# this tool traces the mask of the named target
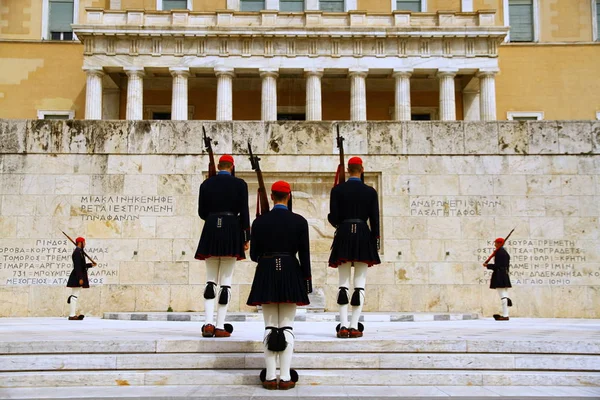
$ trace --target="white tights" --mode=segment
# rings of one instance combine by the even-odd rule
[[[72,292],[70,298],[70,302],[69,307],[70,305],[70,311],[69,316],[72,317],[76,316],[76,310],[77,306],[78,298],[80,295],[81,291],[81,287],[76,287],[78,288],[72,288]]]
[[[506,288],[496,288],[497,291],[501,300],[502,306],[502,315],[503,317],[507,317],[509,316],[508,305],[508,289]]]
[[[342,264],[338,267],[339,277],[339,287],[343,287],[350,288],[350,283],[351,267],[354,266],[354,277],[353,288],[362,288],[359,295],[360,301],[360,306],[353,306],[352,317],[350,324],[348,326],[348,304],[340,305],[339,304],[340,326],[357,329],[360,316],[361,315],[365,299],[365,295],[364,291],[366,282],[366,278],[368,267],[367,263],[355,262],[347,262]],[[351,298],[353,291],[348,290],[348,297]]]
[[[287,344],[285,350],[278,352],[268,350],[266,342],[264,351],[266,366],[266,380],[272,380],[276,378],[277,355],[279,355],[280,369],[280,380],[288,381],[291,380],[290,371],[294,345],[294,337],[292,331],[286,329],[284,333]],[[282,303],[278,304],[262,304],[265,327],[269,326],[274,327],[293,327],[296,311],[296,304],[291,303]],[[265,330],[264,339],[270,332],[270,330]]]
[[[206,276],[207,282],[212,282],[218,285],[220,285],[222,290],[232,290],[230,289],[232,282],[233,274],[236,258],[234,257],[211,257],[206,260]],[[224,325],[226,314],[227,314],[228,304],[223,305],[219,303],[217,311],[217,321],[215,325],[214,316],[215,298],[211,299],[205,299],[205,324],[211,324],[220,329],[224,329]],[[216,299],[218,299],[220,291],[215,286],[215,291]],[[228,286],[230,288],[222,288],[224,286]],[[229,292],[229,301],[231,296]]]

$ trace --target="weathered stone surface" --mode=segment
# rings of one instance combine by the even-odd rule
[[[515,298],[534,293],[536,298],[513,306],[512,315],[543,316],[599,316],[597,286],[600,282],[600,235],[598,231],[600,181],[597,148],[597,124],[585,122],[372,122],[304,122],[100,121],[2,121],[0,135],[8,140],[0,146],[0,238],[0,289],[23,288],[27,296],[16,301],[24,306],[0,305],[0,312],[42,315],[64,315],[64,281],[70,270],[70,245],[42,244],[60,238],[60,229],[86,238],[101,266],[94,289],[85,292],[85,312],[93,314],[111,310],[165,310],[169,305],[180,310],[201,308],[206,266],[193,258],[204,222],[197,215],[197,190],[206,177],[208,162],[202,139],[202,126],[212,138],[216,155],[234,153],[237,175],[248,182],[251,220],[254,216],[257,182],[246,155],[248,138],[260,160],[267,186],[279,179],[289,180],[294,190],[294,210],[307,218],[310,228],[313,283],[329,311],[337,309],[338,271],[326,266],[335,230],[328,222],[329,195],[338,161],[335,138],[338,125],[348,157],[357,153],[364,159],[366,183],[378,189],[381,212],[382,265],[369,269],[365,310],[452,311],[497,313],[498,299],[487,287],[489,275],[480,265],[491,251],[490,240],[517,227],[507,248],[513,257],[512,274]],[[256,265],[247,260],[236,265],[230,310],[255,310],[245,305]],[[63,274],[49,285],[31,283],[45,272]],[[569,306],[545,307],[558,289]],[[47,293],[56,297],[59,305],[45,306],[40,299]],[[34,260],[32,268],[21,266],[29,260],[19,258],[39,255],[44,259]],[[573,298],[586,304],[576,311]]]

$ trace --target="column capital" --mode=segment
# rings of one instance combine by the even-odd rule
[[[214,70],[214,72],[217,77],[222,76],[228,76],[235,77],[235,75],[234,68],[226,67],[215,67]]]
[[[304,69],[304,76],[306,77],[313,76],[322,77],[324,73],[324,69],[316,68],[306,68],[308,69]]]
[[[449,68],[445,68],[443,69],[438,69],[437,77],[441,77],[447,76],[451,77],[455,77],[458,71],[458,69]]]
[[[259,74],[261,78],[271,77],[276,78],[279,76],[278,69],[270,68],[262,68],[264,69],[259,69]]]
[[[360,77],[366,78],[367,74],[368,76],[368,69],[361,68],[363,69],[356,68],[352,68],[348,70],[348,76],[351,77],[357,76]]]
[[[392,73],[392,77],[405,77],[410,78],[412,75],[414,71],[413,69],[403,68],[395,68]]]
[[[190,72],[188,67],[171,67],[170,66],[169,71],[173,77],[180,76],[182,76],[189,77],[190,73]]]
[[[89,75],[96,75],[100,77],[104,76],[105,74],[103,70],[103,67],[94,66],[92,67],[84,67],[82,68],[84,72]]]
[[[123,69],[128,77],[132,76],[136,76],[143,77],[145,74],[144,68],[142,67],[124,67]]]
[[[495,76],[498,72],[499,74],[499,69],[479,69],[475,75],[479,78],[479,77],[490,76]]]

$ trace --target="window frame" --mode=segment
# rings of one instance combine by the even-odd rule
[[[75,119],[74,118],[75,114],[75,110],[37,110],[37,119],[40,120],[45,120],[47,115],[62,116],[67,116],[69,120]]]
[[[165,11],[163,8],[163,0],[156,0],[156,9],[159,11]],[[192,11],[193,5],[193,0],[187,0],[187,10]],[[165,10],[168,11],[170,10]]]
[[[544,120],[544,112],[542,111],[523,111],[525,112],[517,111],[510,111],[508,112],[507,113],[507,120],[513,121],[516,118],[524,117],[529,118],[533,117],[537,118],[537,122],[538,121]]]
[[[302,1],[302,10],[300,11],[294,11],[282,10],[281,5],[282,7],[282,0],[278,0],[277,2],[278,4],[278,8],[277,8],[279,11],[288,13],[289,11],[290,13],[297,12],[303,12],[306,10],[307,4],[306,5],[307,1],[305,0],[299,0],[298,2]]]
[[[419,12],[427,12],[427,0],[421,0],[421,11]],[[394,11],[398,11],[397,8],[397,1],[395,0],[391,0],[391,8],[392,12]]]
[[[600,111],[597,111],[596,114],[596,120],[599,120],[600,122]]]
[[[50,0],[43,0],[42,5],[42,23],[41,40],[52,40],[51,35],[49,30],[50,4]],[[79,24],[79,18],[80,0],[73,0],[73,20],[72,24]],[[77,35],[73,31],[73,37],[71,41],[74,41],[78,40]],[[66,40],[61,40],[59,41],[71,42]]]
[[[600,40],[599,34],[598,15],[598,0],[591,0],[592,23],[592,41],[596,42]]]
[[[505,43],[515,43],[519,44],[534,43],[538,43],[540,39],[540,9],[539,0],[532,0],[533,10],[533,42],[510,42],[510,29],[504,40]],[[503,11],[504,27],[510,27],[509,8],[509,0],[503,0]]]

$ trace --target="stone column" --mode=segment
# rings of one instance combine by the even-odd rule
[[[123,68],[128,77],[126,112],[126,120],[143,120],[143,85],[144,67],[132,67],[130,68]]]
[[[266,69],[259,70],[262,81],[261,108],[261,119],[264,121],[277,121],[277,82],[278,74],[277,70]]]
[[[86,96],[85,119],[92,120],[98,120],[102,119],[102,111],[103,85],[102,81],[104,74],[102,67],[84,67],[83,69],[86,73],[87,77],[86,82]]]
[[[440,116],[440,120],[447,121],[452,121],[456,120],[456,111],[455,88],[455,84],[454,80],[457,70],[439,70],[438,75],[440,86],[439,102]]]
[[[185,67],[173,67],[168,69],[173,77],[172,100],[171,120],[188,120],[188,86],[189,68]]]
[[[365,70],[349,70],[349,76],[351,80],[351,102],[350,119],[353,121],[367,121],[366,90],[366,77],[369,71]]]
[[[306,121],[322,121],[322,102],[321,79],[323,75],[323,69],[308,69],[304,71],[307,79],[306,84]]]
[[[217,77],[217,98],[216,121],[231,121],[232,119],[233,106],[232,101],[232,81],[235,76],[233,68],[216,68],[215,73]]]
[[[394,69],[393,76],[395,79],[395,105],[394,120],[407,121],[411,120],[411,110],[410,87],[410,78],[412,74],[412,70],[402,70]]]
[[[489,70],[490,71],[480,70],[477,75],[480,82],[480,113],[482,121],[492,121],[497,119],[496,112],[496,104],[495,81],[495,74],[499,71]]]

